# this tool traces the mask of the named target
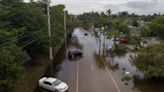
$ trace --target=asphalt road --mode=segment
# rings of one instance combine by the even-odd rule
[[[164,84],[159,83],[153,84],[137,84],[133,83],[133,80],[127,81],[122,81],[121,79],[123,78],[125,71],[130,71],[131,75],[139,73],[134,66],[132,66],[129,62],[129,56],[133,54],[129,53],[128,53],[122,56],[117,56],[113,58],[110,54],[107,48],[112,46],[113,42],[110,40],[106,40],[104,36],[96,33],[93,31],[86,31],[82,29],[78,28],[74,30],[74,34],[78,35],[78,39],[70,39],[67,45],[67,49],[65,51],[64,47],[57,55],[54,61],[51,65],[46,71],[44,76],[49,77],[47,76],[55,77],[67,83],[69,87],[69,92],[163,92],[163,88]],[[77,57],[73,59],[69,59],[65,56],[69,50],[80,50],[84,53],[83,57]],[[35,92],[48,92],[50,91],[40,88],[36,88]],[[88,35],[86,36],[83,34],[87,33]],[[124,68],[127,70],[123,71],[123,69]],[[127,83],[129,85],[124,85]]]
[[[49,76],[56,77],[61,80],[65,82],[69,85],[69,92],[124,92],[130,92],[126,87],[124,88],[120,82],[120,78],[115,76],[107,65],[109,61],[107,60],[110,58],[110,54],[107,52],[106,47],[103,43],[103,42],[108,43],[104,39],[104,37],[102,36],[98,38],[98,36],[97,38],[93,32],[94,31],[86,31],[82,29],[78,28],[73,32],[78,36],[78,39],[71,39],[67,47],[67,51],[61,51],[55,59],[53,64],[47,70],[47,71],[44,76]],[[75,50],[77,49],[83,51],[84,54],[83,57],[77,57],[74,59],[69,59],[63,54],[65,54],[70,50]],[[36,92],[48,92],[48,91],[37,87]],[[85,37],[84,33],[88,33],[87,37],[86,35]],[[109,41],[108,44],[110,44],[110,42]],[[99,38],[100,38],[102,39],[100,40]]]

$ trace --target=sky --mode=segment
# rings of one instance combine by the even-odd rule
[[[74,14],[81,14],[85,12],[98,11],[98,12],[105,11],[108,9],[111,9],[112,13],[116,13],[122,11],[128,11],[129,13],[133,13],[141,15],[145,14],[144,15],[152,14],[157,13],[159,13],[164,14],[164,0],[51,0],[51,5],[64,4],[66,7],[66,11],[67,9],[69,13]],[[27,1],[29,0],[25,0]]]

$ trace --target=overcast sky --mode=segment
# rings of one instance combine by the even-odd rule
[[[65,4],[66,8],[69,12],[69,13],[76,14],[80,14],[84,12],[97,11],[106,11],[107,9],[111,9],[112,11],[112,13],[116,13],[120,11],[128,11],[129,13],[144,14],[148,14],[159,13],[164,14],[164,0],[51,0],[51,5],[64,4]]]

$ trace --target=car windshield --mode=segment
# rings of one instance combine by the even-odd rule
[[[60,84],[61,82],[61,80],[57,80],[52,83],[56,86]]]

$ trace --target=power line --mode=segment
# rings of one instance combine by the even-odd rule
[[[18,39],[15,38],[14,40],[1,44],[0,47],[4,46],[17,41]],[[41,32],[43,31],[37,31],[32,33],[28,35],[26,35],[24,36],[19,38],[19,40],[27,37],[37,33]]]
[[[10,9],[24,12],[29,13],[37,14],[38,13],[26,11],[14,8],[13,7],[5,6],[1,4],[0,3],[0,7],[4,7]],[[13,42],[16,42],[17,40],[17,38],[14,38],[14,40],[7,42],[4,43],[0,45],[0,47],[4,46]],[[35,34],[39,32],[39,31],[35,32],[34,32],[30,34],[19,38],[18,36],[19,40],[27,37],[33,34]]]
[[[21,37],[18,39],[22,39],[32,35],[43,31],[38,30],[40,31],[36,31],[30,34],[23,36],[25,37]]]
[[[20,47],[23,48],[39,40],[37,39],[33,39],[35,40],[32,40]]]
[[[30,39],[25,41],[20,44],[20,46],[22,46],[29,42],[30,41],[34,40],[36,38],[32,38]]]
[[[27,13],[35,14],[37,15],[39,14],[31,11],[27,11],[19,9],[18,9],[11,7],[0,4],[0,7],[5,7],[5,8],[14,10],[21,11]]]
[[[48,31],[49,35],[50,36],[51,36],[51,32],[50,21],[49,6],[50,1],[49,3],[48,1],[47,5],[47,9],[48,13],[47,11],[48,20],[49,28],[48,26],[49,29],[49,33]],[[16,9],[12,7],[5,6],[1,4],[0,3],[0,8],[2,6],[6,8],[15,10],[24,12],[28,13],[39,14],[37,13],[31,12],[23,11],[25,10]],[[29,42],[28,43],[20,47],[23,48],[24,48],[24,47],[37,41],[39,39],[36,39],[31,41],[29,40],[23,43]],[[0,47],[8,44],[14,42],[18,40],[16,39],[13,40],[9,42],[3,43],[5,44],[0,45]],[[53,60],[52,53],[52,47],[50,47],[50,59]],[[22,39],[31,35],[33,35],[31,34],[29,35],[27,35],[23,37],[22,37],[18,39]]]

